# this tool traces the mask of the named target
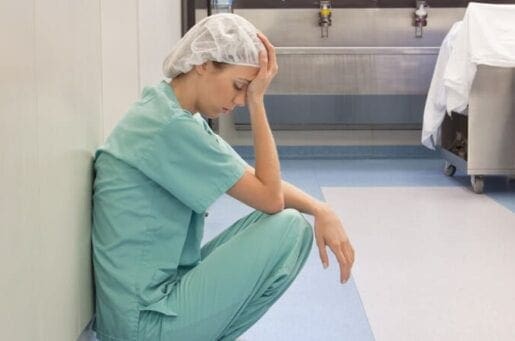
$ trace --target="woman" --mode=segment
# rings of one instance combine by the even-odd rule
[[[313,237],[312,228],[299,211],[315,215],[315,234],[323,265],[328,266],[327,245],[334,252],[340,264],[342,282],[348,279],[355,254],[336,214],[325,204],[314,199],[281,179],[276,147],[267,121],[263,99],[267,88],[278,69],[274,48],[248,21],[234,14],[220,14],[206,18],[193,27],[179,42],[164,63],[164,72],[172,80],[144,89],[141,99],[134,104],[96,154],[92,243],[96,290],[96,319],[94,328],[100,340],[233,340],[256,322],[285,291],[300,271],[310,251]],[[201,116],[214,118],[246,104],[250,111],[256,162],[255,170],[242,160],[227,143],[212,131]],[[239,220],[201,248],[205,211],[224,192],[257,210]]]

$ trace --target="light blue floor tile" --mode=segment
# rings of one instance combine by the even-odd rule
[[[339,273],[336,260],[329,251],[330,267],[324,270],[319,259],[318,249],[314,245],[309,258],[299,276],[293,284],[275,305],[243,336],[243,340],[280,340],[284,341],[291,340],[301,341],[314,340],[345,340],[368,341],[375,340],[372,333],[355,284],[352,279],[344,285],[339,283]],[[316,166],[319,160],[282,160],[281,167],[283,178],[319,200],[324,200],[317,175]],[[232,223],[252,210],[228,196],[224,195],[211,206],[205,229],[204,242],[210,240]],[[307,219],[313,224],[313,217],[306,215]],[[253,160],[249,160],[249,164],[253,165]]]

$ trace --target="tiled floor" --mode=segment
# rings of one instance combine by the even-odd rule
[[[266,340],[297,341],[338,341],[342,340],[361,341],[374,340],[374,332],[370,325],[360,297],[360,290],[352,278],[346,285],[341,285],[338,280],[338,271],[334,257],[330,259],[332,266],[325,270],[321,266],[316,247],[313,247],[311,256],[297,279],[284,295],[261,320],[242,336],[243,340],[256,341]],[[317,198],[324,200],[322,188],[329,187],[379,188],[388,187],[443,187],[448,188],[469,186],[469,177],[458,174],[451,178],[443,176],[443,161],[438,159],[343,159],[313,160],[282,160],[281,165],[283,178]],[[204,241],[209,240],[234,221],[252,210],[227,196],[222,196],[209,210],[210,214],[206,221]],[[503,178],[487,178],[485,184],[485,195],[515,213],[515,181],[508,182]],[[457,210],[460,206],[460,202],[456,202]],[[477,195],[470,191],[471,196]],[[367,202],[362,203],[366,208]]]
[[[346,222],[348,232],[358,254],[353,274],[372,329],[377,340],[405,341],[504,340],[515,340],[515,327],[513,320],[515,313],[515,247],[515,214],[487,195],[477,195],[460,186],[448,187],[324,187],[323,192],[326,199]]]
[[[360,299],[359,290],[353,281],[343,286],[337,284],[337,270],[334,266],[324,271],[319,262],[317,249],[313,248],[311,257],[302,273],[294,284],[281,300],[251,329],[244,335],[247,340],[373,340],[374,336]],[[283,177],[317,198],[324,199],[321,191],[321,187],[370,187],[374,188],[389,186],[416,187],[426,186],[469,188],[469,177],[457,174],[453,179],[443,175],[443,161],[438,159],[344,159],[340,160],[283,160],[281,164]],[[211,214],[206,227],[206,239],[212,237],[229,222],[251,210],[227,197],[222,197],[211,209]],[[515,212],[515,182],[506,182],[505,178],[486,178],[485,194],[489,196]],[[470,191],[471,196],[477,195]]]

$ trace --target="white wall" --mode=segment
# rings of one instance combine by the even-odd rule
[[[162,64],[164,59],[175,44],[181,37],[181,8],[179,0],[140,0],[139,7],[139,42],[140,71],[140,91],[146,85],[154,84],[163,79],[162,68]]]
[[[0,279],[0,301],[2,305],[0,320],[1,338],[5,340],[74,340],[92,313],[90,257],[91,154],[101,139],[101,92],[100,1],[80,1],[50,0],[43,2],[24,0],[12,0],[0,2],[0,40],[3,46],[0,59],[0,265],[2,272]]]
[[[102,51],[103,98],[104,119],[103,117],[104,137],[112,130],[132,102],[136,100],[139,92],[138,39],[138,0],[109,0],[101,2]]]
[[[3,46],[0,55],[0,212],[0,301],[2,305],[0,316],[0,336],[6,340],[75,340],[92,316],[93,306],[90,252],[92,158],[95,151],[133,101],[137,99],[143,86],[162,80],[160,72],[161,63],[170,48],[180,38],[180,1],[148,0],[79,0],[75,1],[53,0],[42,2],[26,0],[5,0],[0,2],[0,40]]]
[[[181,38],[181,24],[180,0],[110,0],[102,2],[102,47],[103,53],[102,66],[104,82],[104,137],[108,136],[116,124],[133,102],[137,100],[144,86],[154,84],[163,79],[161,68],[162,62],[175,43]]]

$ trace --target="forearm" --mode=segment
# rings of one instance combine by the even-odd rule
[[[283,180],[282,183],[282,188],[284,196],[285,208],[294,208],[301,212],[315,216],[325,210],[329,209],[329,207],[326,203],[319,200],[302,191],[302,190],[287,182]]]
[[[263,101],[258,100],[249,102],[249,108],[251,119],[253,142],[255,153],[255,175],[270,191],[271,195],[280,197],[282,193],[281,184],[280,164],[275,143],[267,118]]]
[[[320,201],[306,193],[297,187],[287,182],[288,181],[281,180],[281,187],[284,199],[284,208],[294,208],[301,212],[315,216],[316,215],[322,213],[327,210],[332,210],[327,203]],[[248,170],[255,175],[255,168],[248,166]]]

